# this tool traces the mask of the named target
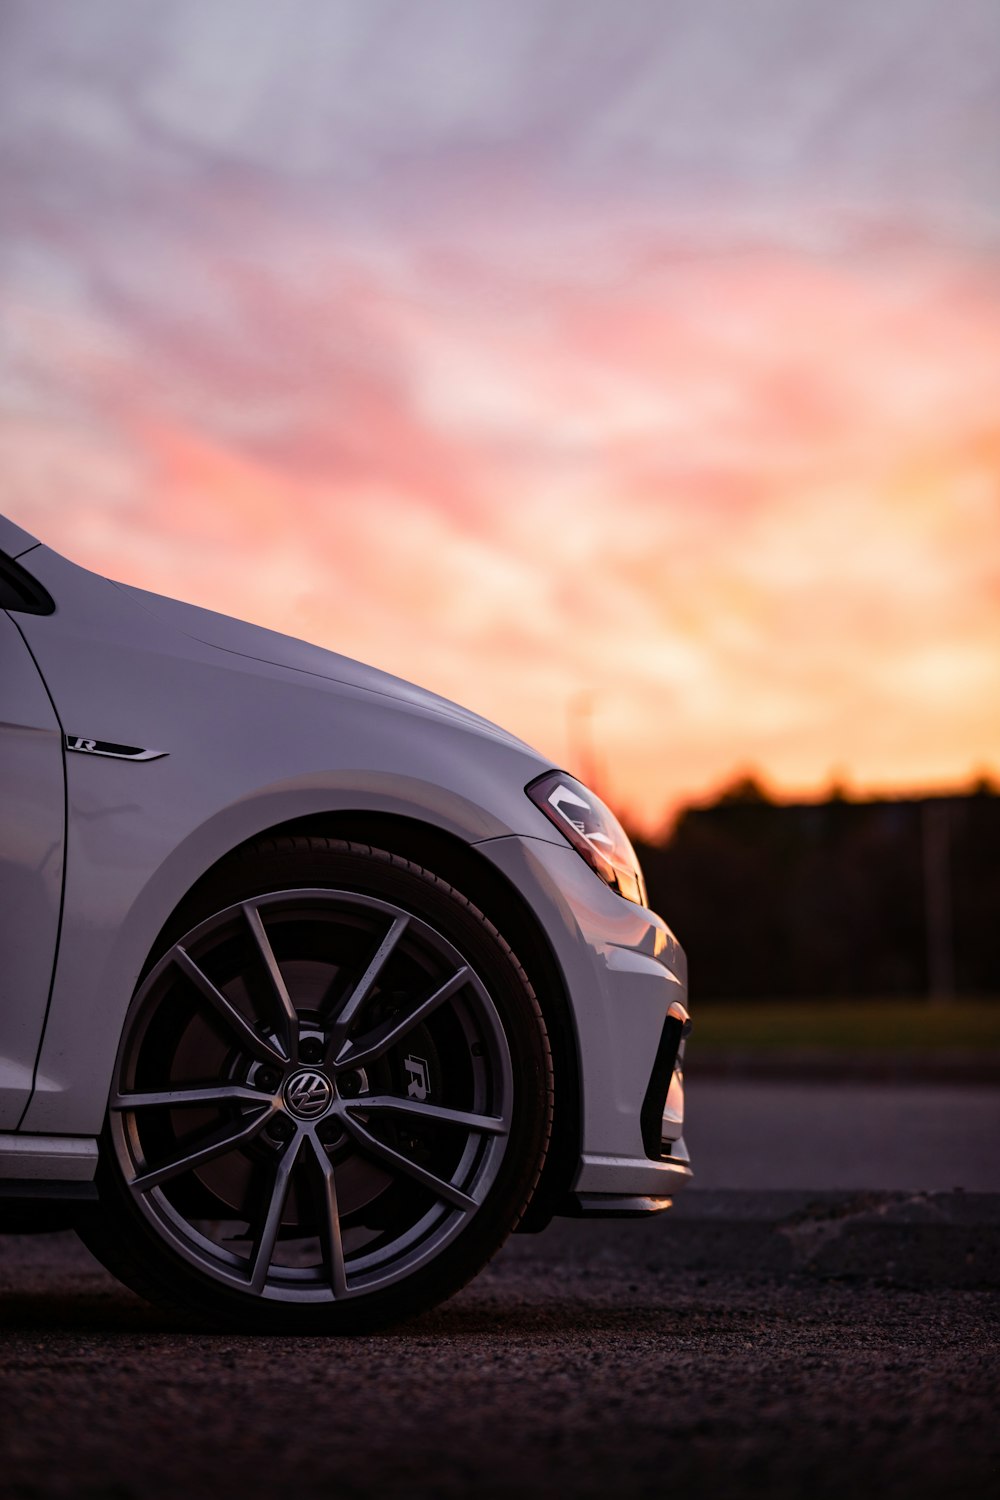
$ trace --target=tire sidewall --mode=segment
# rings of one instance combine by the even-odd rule
[[[398,1282],[340,1303],[288,1303],[252,1296],[199,1273],[156,1234],[123,1178],[106,1122],[98,1178],[102,1213],[84,1237],[109,1268],[145,1296],[171,1303],[221,1326],[277,1332],[352,1332],[376,1327],[411,1316],[446,1298],[472,1278],[504,1242],[526,1207],[542,1167],[551,1126],[552,1070],[547,1035],[535,994],[512,950],[491,923],[460,893],[429,872],[386,851],[331,840],[289,839],[269,841],[217,871],[183,902],[150,957],[146,973],[172,945],[208,917],[243,900],[275,892],[323,888],[367,895],[393,903],[426,923],[452,943],[484,982],[501,1021],[511,1056],[513,1087],[511,1127],[500,1168],[485,1200],[464,1228],[431,1259]],[[135,999],[126,1018],[115,1073],[116,1085],[136,1007]]]

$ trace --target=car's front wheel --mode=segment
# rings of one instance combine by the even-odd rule
[[[108,1268],[141,1293],[229,1327],[286,1331],[354,1331],[408,1316],[448,1296],[479,1270],[519,1220],[542,1168],[551,1123],[552,1071],[545,1024],[530,984],[508,944],[477,908],[436,876],[390,853],[331,839],[291,838],[268,841],[229,863],[198,896],[134,996],[124,1027],[103,1141],[99,1181],[101,1212],[82,1232]]]

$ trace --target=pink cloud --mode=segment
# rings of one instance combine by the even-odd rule
[[[569,703],[582,690],[593,692],[593,732],[613,795],[650,825],[673,803],[754,762],[784,789],[817,789],[835,768],[860,786],[921,784],[1000,764],[1000,439],[994,409],[1000,382],[1000,269],[987,254],[906,241],[883,253],[808,255],[786,246],[718,256],[672,257],[661,233],[615,258],[613,225],[606,225],[605,258],[585,277],[553,274],[556,243],[572,266],[574,239],[553,225],[545,265],[513,255],[514,228],[497,258],[459,245],[442,258],[384,240],[347,250],[330,230],[238,197],[227,215],[220,181],[200,237],[192,200],[181,240],[161,242],[154,270],[122,269],[125,250],[84,235],[78,253],[96,293],[59,298],[43,285],[0,279],[0,303],[21,331],[14,400],[1,420],[11,516],[98,570],[310,637],[466,701],[564,760],[570,756]]]

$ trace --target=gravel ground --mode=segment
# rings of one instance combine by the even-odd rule
[[[185,1331],[119,1288],[69,1235],[0,1238],[2,1494],[20,1497],[90,1497],[315,1496],[661,1496],[678,1485],[710,1496],[835,1497],[995,1496],[1000,1490],[998,1292],[989,1285],[952,1285],[934,1266],[922,1286],[918,1259],[906,1260],[907,1222],[886,1231],[892,1259],[875,1275],[826,1274],[809,1251],[789,1262],[760,1251],[741,1274],[719,1222],[719,1198],[702,1224],[695,1210],[651,1224],[559,1224],[542,1236],[516,1238],[484,1275],[444,1308],[392,1333],[350,1340],[244,1339]],[[827,1203],[815,1211],[819,1241],[834,1223],[866,1223],[879,1206],[850,1206],[838,1221]],[[976,1236],[967,1211],[948,1261],[965,1263],[959,1247]],[[787,1224],[770,1236],[787,1251]],[[801,1208],[794,1217],[796,1233],[810,1218]]]

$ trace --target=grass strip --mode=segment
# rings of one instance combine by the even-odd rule
[[[699,1055],[732,1050],[775,1052],[814,1048],[857,1052],[902,1053],[957,1049],[1000,1050],[1000,998],[946,1002],[895,1000],[852,1000],[820,999],[809,1001],[696,1001],[691,1005],[694,1024],[691,1046]]]

